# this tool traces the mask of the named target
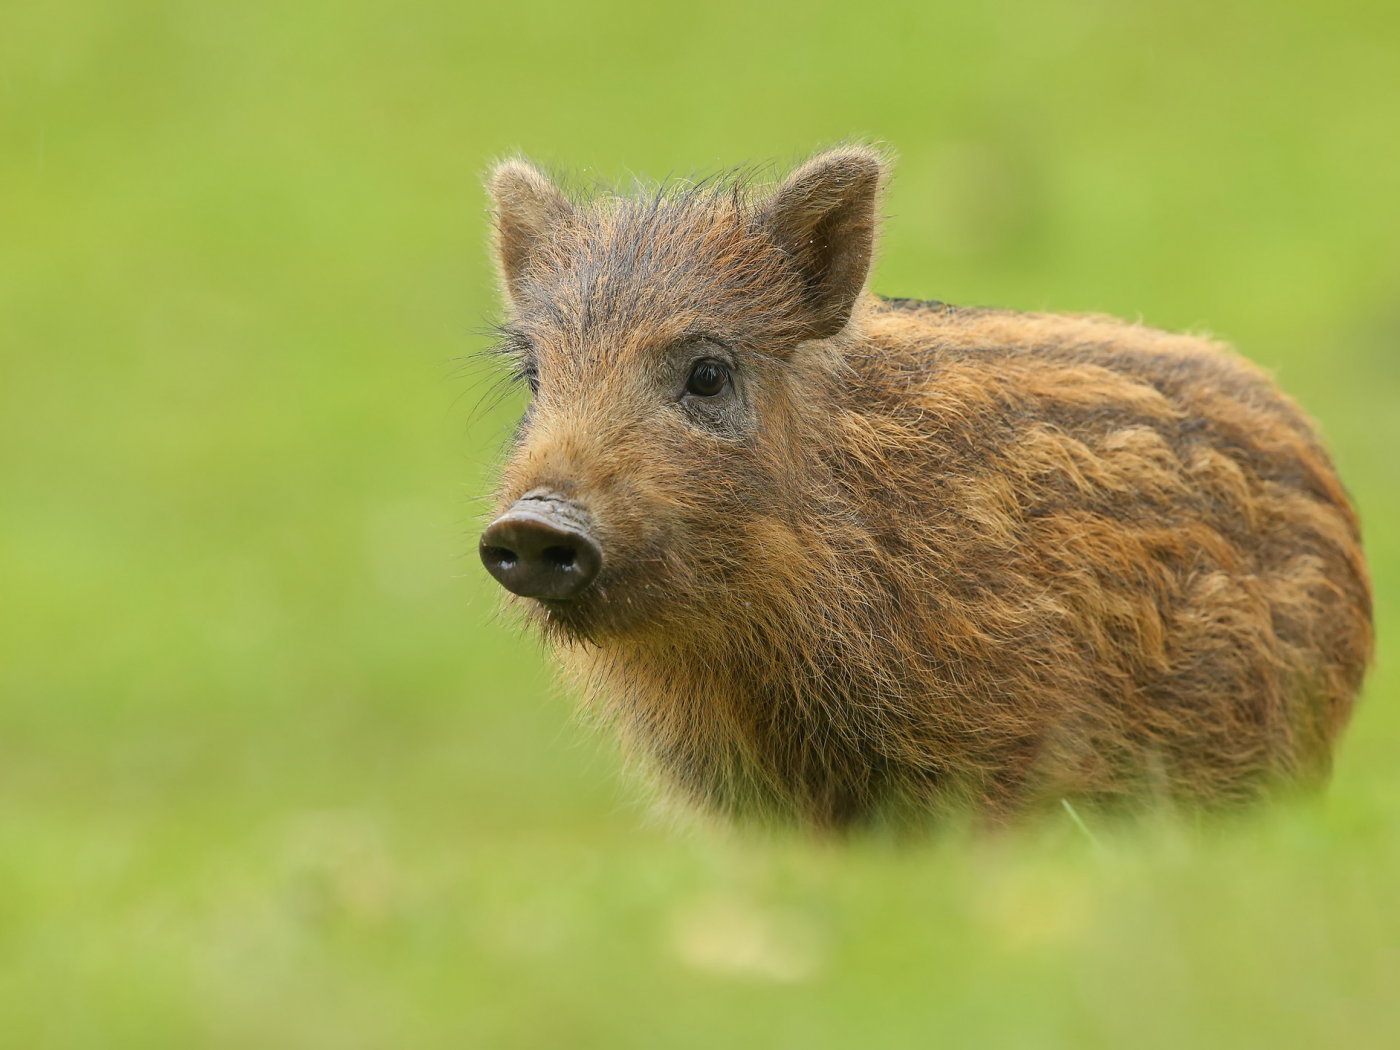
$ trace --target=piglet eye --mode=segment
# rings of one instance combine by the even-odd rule
[[[688,393],[702,397],[712,397],[720,393],[729,381],[729,370],[721,363],[713,360],[705,359],[694,363],[686,387]]]

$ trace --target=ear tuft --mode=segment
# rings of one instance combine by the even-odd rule
[[[487,183],[494,206],[496,259],[505,291],[513,299],[518,297],[523,280],[536,253],[554,228],[573,214],[573,207],[561,191],[538,169],[522,159],[512,158],[500,162],[493,168]]]
[[[887,171],[887,161],[879,151],[866,147],[843,147],[818,155],[798,168],[778,188],[763,210],[762,221],[773,241],[785,251],[802,276],[806,290],[806,324],[811,338],[824,338],[839,332],[846,324],[868,276],[874,248],[879,192]]]

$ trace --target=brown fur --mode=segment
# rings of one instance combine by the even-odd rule
[[[1216,343],[1101,318],[1017,313],[880,299],[864,293],[884,159],[859,147],[816,157],[770,194],[731,182],[572,201],[522,161],[506,162],[493,175],[499,261],[511,310],[505,348],[539,386],[501,481],[500,506],[547,487],[586,507],[606,560],[596,584],[573,602],[523,601],[595,708],[615,722],[628,746],[683,800],[728,814],[781,814],[815,826],[842,826],[897,809],[972,805],[992,820],[1061,796],[1104,802],[1157,798],[1198,805],[1249,800],[1280,784],[1322,781],[1372,652],[1370,589],[1355,515],[1311,423],[1259,370]],[[678,400],[695,346],[721,347],[736,376],[728,407],[698,417]]]

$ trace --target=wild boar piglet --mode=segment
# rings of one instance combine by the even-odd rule
[[[506,160],[491,173],[496,255],[507,308],[501,349],[531,394],[500,479],[498,507],[479,544],[484,565],[545,635],[588,706],[616,727],[629,751],[677,801],[715,814],[787,820],[822,829],[967,808],[993,823],[1063,798],[1098,806],[1231,804],[1324,778],[1372,652],[1371,598],[1356,516],[1313,425],[1265,374],[1218,343],[1100,317],[1023,313],[878,297],[866,292],[888,160],[876,149],[850,146],[816,156],[771,188],[737,177],[623,193],[568,194],[526,161]]]

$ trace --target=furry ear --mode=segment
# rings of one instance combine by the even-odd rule
[[[508,159],[497,164],[493,169],[487,183],[494,207],[495,234],[494,244],[498,268],[506,294],[512,299],[517,297],[533,258],[553,228],[571,215],[574,209],[567,199],[542,172],[522,159]]]
[[[876,231],[876,209],[886,168],[885,158],[873,148],[843,147],[818,155],[795,170],[770,198],[762,212],[762,222],[773,241],[785,251],[802,276],[806,287],[807,324],[810,338],[826,338],[843,329],[869,274]]]

